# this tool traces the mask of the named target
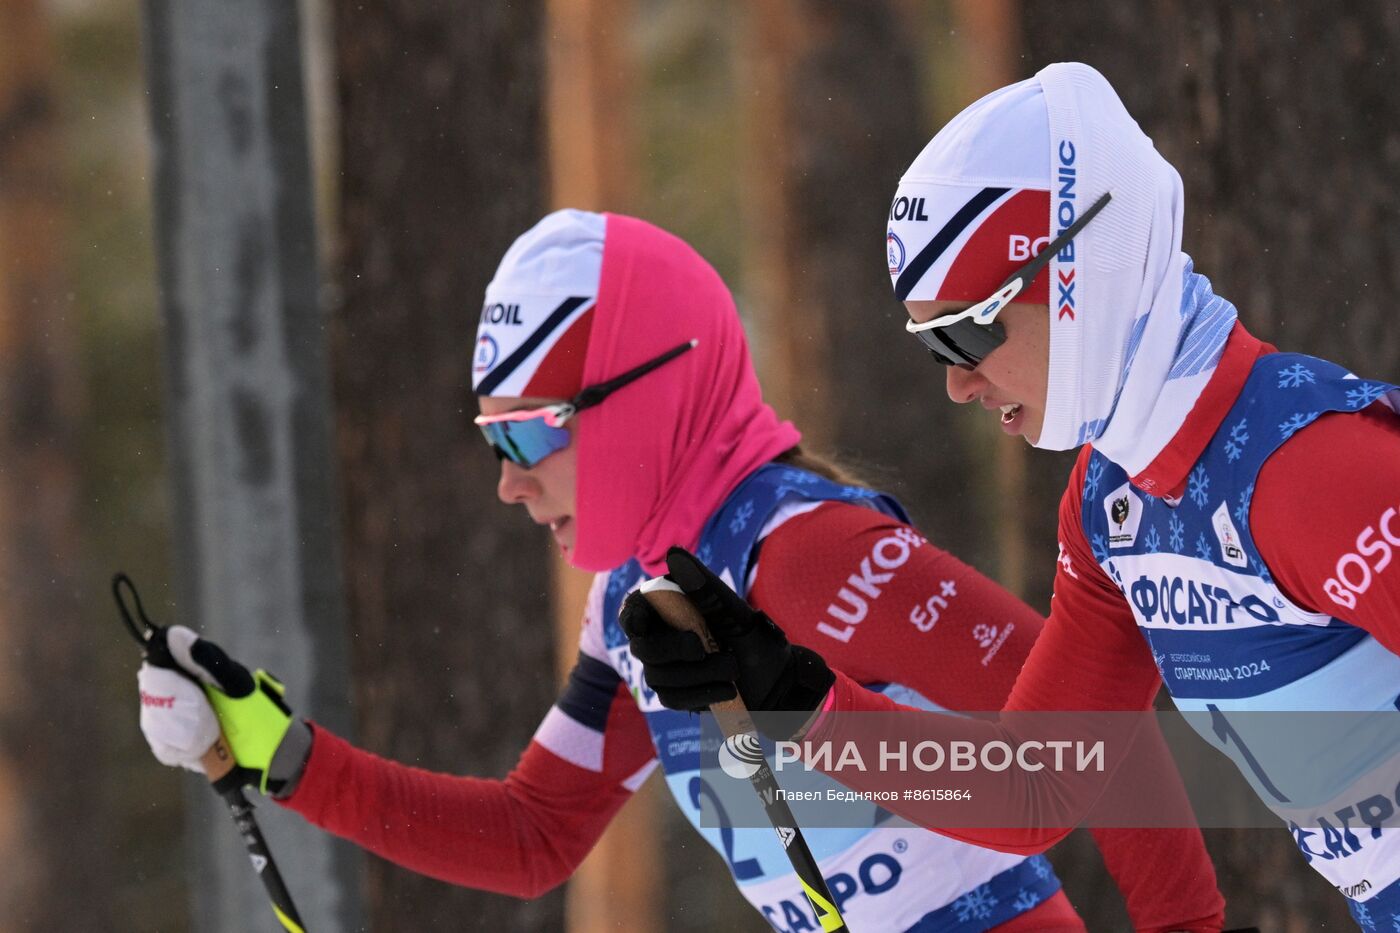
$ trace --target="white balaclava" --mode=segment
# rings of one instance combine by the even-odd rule
[[[1234,318],[1234,307],[1203,290],[1209,301],[1183,300],[1183,282],[1191,267],[1181,248],[1184,194],[1178,172],[1160,156],[1102,75],[1082,63],[1049,65],[1033,78],[998,90],[967,107],[934,137],[903,175],[890,214],[887,243],[890,274],[899,300],[978,301],[992,295],[1009,274],[1025,263],[1107,191],[1113,198],[1050,263],[1018,301],[1047,301],[1050,315],[1050,352],[1046,412],[1037,447],[1066,450],[1090,442],[1133,475],[1146,466],[1174,435],[1215,367]]]

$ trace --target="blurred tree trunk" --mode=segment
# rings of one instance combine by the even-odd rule
[[[165,344],[165,415],[170,444],[174,537],[181,620],[223,644],[233,657],[258,658],[276,640],[279,671],[291,686],[294,705],[313,711],[327,728],[350,733],[349,682],[327,365],[306,130],[299,7],[276,0],[145,0],[142,9],[152,153],[155,240]],[[359,853],[279,808],[269,808],[260,820],[306,923],[317,930],[359,928]],[[231,831],[226,807],[199,782],[186,782],[192,896],[200,930],[232,932],[247,929],[249,910],[265,911],[266,896],[239,847],[214,841]]]
[[[92,635],[84,630],[81,599],[98,597],[90,588],[80,595],[75,424],[79,407],[76,331],[60,269],[62,215],[50,38],[40,0],[0,0],[0,410],[5,411],[0,446],[0,635],[5,662],[0,674],[0,856],[7,868],[0,889],[0,929],[80,929],[90,922],[95,905],[110,903],[111,891],[100,845],[110,823],[101,806],[101,750],[69,739],[93,733],[84,727],[100,704]]]
[[[600,211],[629,212],[635,172],[631,127],[633,72],[626,41],[633,14],[632,0],[548,0],[548,125],[552,207]],[[573,933],[595,933],[623,929],[646,933],[663,929],[658,809],[664,804],[661,778],[653,778],[626,804],[567,884],[567,929]],[[552,561],[557,667],[561,684],[577,660],[581,620],[593,575],[570,567],[556,548]]]
[[[953,0],[952,18],[961,41],[960,96],[970,102],[1018,79],[1016,71],[1021,51],[1019,34],[1013,27],[1020,12],[1019,0]],[[999,583],[1015,594],[1025,597],[1028,578],[1027,534],[1024,518],[1029,508],[1026,490],[1027,466],[1027,446],[1022,438],[1006,435],[994,419],[978,419],[978,425],[994,446],[996,453],[996,486],[995,505],[997,549],[996,576]]]
[[[796,134],[803,132],[794,115],[794,69],[809,51],[799,3],[771,0],[746,4],[739,85],[752,89],[744,98],[744,135],[747,152],[743,164],[745,227],[749,236],[745,281],[754,306],[752,317],[757,368],[762,374],[765,399],[784,417],[794,420],[804,433],[804,444],[814,448],[830,448],[836,427],[827,410],[830,394],[825,305],[812,306],[799,269],[804,246],[795,227],[802,221],[793,202],[793,187],[803,168],[795,164]]]
[[[1187,196],[1185,248],[1220,293],[1234,302],[1250,331],[1287,349],[1328,357],[1364,375],[1393,379],[1400,375],[1400,335],[1392,312],[1400,287],[1400,99],[1395,94],[1394,51],[1400,43],[1400,10],[1378,0],[1335,6],[1246,3],[1166,2],[1145,6],[1100,1],[1075,5],[1028,5],[1022,33],[1031,52],[1026,74],[1048,62],[1076,58],[1099,68],[1114,85],[1131,113],[1184,178]],[[1256,923],[1266,930],[1349,929],[1343,899],[1305,864],[1284,829],[1272,830],[1219,830],[1206,833],[1230,907],[1231,923]],[[1052,539],[1048,524],[1038,535],[1048,565]],[[1049,489],[1039,517],[1053,520]]]
[[[333,322],[340,456],[346,491],[347,564],[362,740],[367,747],[403,762],[453,772],[500,778],[513,764],[555,695],[548,547],[545,534],[495,500],[496,464],[469,421],[475,411],[469,370],[477,316],[485,285],[509,243],[542,215],[547,202],[544,159],[542,26],[545,12],[541,0],[491,0],[380,5],[339,0],[335,5],[342,161],[340,309]],[[563,899],[557,892],[532,902],[450,887],[375,860],[369,879],[373,930],[475,929],[538,931],[561,927]]]
[[[980,518],[979,496],[958,480],[978,457],[965,441],[968,419],[946,402],[942,374],[915,342],[901,333],[905,316],[879,264],[888,207],[902,172],[928,139],[921,89],[920,29],[911,4],[892,0],[768,0],[746,5],[749,110],[746,194],[750,283],[765,391],[817,447],[852,456],[874,484],[895,493],[912,509],[920,526],[936,541],[984,568],[994,560],[997,545],[992,522]]]

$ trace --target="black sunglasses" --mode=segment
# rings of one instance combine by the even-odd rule
[[[1009,276],[992,296],[968,308],[921,323],[911,320],[906,323],[906,331],[916,335],[939,363],[971,370],[1006,340],[1004,325],[994,320],[997,314],[1034,280],[1036,276],[1084,227],[1111,199],[1111,193],[1105,192],[1094,204],[1025,265]]]

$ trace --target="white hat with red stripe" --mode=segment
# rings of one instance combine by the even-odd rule
[[[503,397],[570,398],[581,389],[593,308],[599,288],[607,220],[603,214],[568,209],[552,212],[515,240],[502,259],[487,289],[478,328],[473,364],[473,387],[476,395]]]
[[[903,175],[889,214],[887,246],[890,273],[898,300],[979,301],[993,294],[1006,278],[1035,255],[1048,242],[1050,223],[1049,196],[1050,180],[1048,119],[1039,83],[1033,79],[998,90],[962,112],[932,139]],[[1021,300],[1048,301],[1048,269],[1039,275]]]

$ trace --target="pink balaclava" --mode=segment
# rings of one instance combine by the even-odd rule
[[[475,381],[478,395],[568,397],[580,388],[608,380],[690,339],[697,346],[577,415],[577,545],[566,557],[573,566],[592,571],[607,571],[636,556],[648,573],[663,573],[665,552],[672,544],[695,548],[704,523],[746,476],[800,441],[800,433],[763,402],[733,298],[715,270],[684,241],[643,221],[621,215],[562,210],[547,217],[513,244],[487,293],[487,305],[479,330]]]

